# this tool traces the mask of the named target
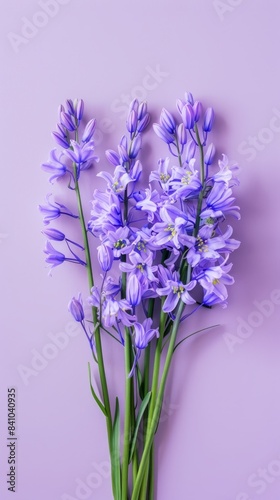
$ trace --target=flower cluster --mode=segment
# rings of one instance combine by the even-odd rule
[[[214,124],[214,112],[211,107],[204,111],[201,102],[195,101],[191,93],[186,93],[184,100],[177,99],[177,116],[165,109],[161,111],[159,122],[153,125],[154,132],[168,147],[168,156],[161,157],[150,174],[148,186],[144,186],[141,179],[143,168],[140,158],[143,137],[150,120],[147,104],[134,99],[130,106],[126,122],[127,134],[123,135],[116,149],[105,151],[111,167],[96,174],[104,181],[104,189],[94,189],[89,221],[85,218],[79,180],[98,159],[94,146],[95,119],[90,120],[84,127],[82,122],[84,106],[83,100],[69,101],[59,108],[59,122],[53,136],[60,149],[51,151],[49,160],[41,166],[49,174],[51,184],[63,178],[68,178],[68,188],[75,194],[77,209],[73,211],[48,195],[46,204],[39,207],[44,219],[44,234],[48,239],[45,247],[46,261],[52,268],[65,262],[78,264],[87,270],[92,318],[86,319],[81,294],[71,300],[68,307],[71,314],[84,330],[99,371],[101,394],[97,395],[90,381],[91,393],[106,418],[112,470],[112,485],[115,500],[147,498],[147,488],[153,484],[153,469],[151,449],[161,411],[167,377],[175,349],[182,341],[176,343],[179,325],[202,306],[209,308],[217,304],[227,307],[228,288],[234,281],[231,272],[230,254],[239,247],[239,242],[232,238],[233,229],[227,222],[228,217],[239,218],[239,208],[234,203],[233,189],[238,183],[238,165],[230,163],[226,155],[216,161],[215,146],[207,140]],[[108,334],[124,348],[126,387],[122,462],[119,447],[119,403],[116,397],[114,421],[112,415],[102,344],[102,334]],[[63,216],[81,226],[82,244],[69,238],[58,228],[48,226]],[[93,271],[93,250],[101,272],[101,283],[95,281]],[[136,450],[136,440],[140,425],[143,429],[144,445]],[[129,498],[129,470],[132,462],[133,492]],[[67,254],[54,248],[53,243],[66,245]],[[163,348],[167,344],[167,351],[161,373],[160,367]],[[143,366],[138,362],[144,350]],[[155,351],[150,350],[151,342],[155,342]]]
[[[128,134],[122,137],[116,150],[106,150],[106,156],[114,171],[102,171],[96,174],[107,182],[104,190],[96,189],[93,194],[91,217],[86,229],[100,240],[97,250],[97,256],[103,275],[102,286],[92,286],[89,303],[97,309],[100,324],[107,328],[115,328],[123,344],[125,327],[130,328],[138,358],[140,352],[158,332],[152,328],[151,321],[142,324],[140,336],[138,305],[147,317],[147,304],[150,299],[159,299],[162,303],[162,310],[174,319],[179,301],[187,305],[198,304],[208,306],[219,304],[226,307],[228,294],[227,287],[235,280],[228,274],[232,266],[228,262],[229,254],[239,246],[239,242],[232,238],[232,227],[223,223],[229,215],[239,218],[238,207],[234,206],[232,187],[238,183],[236,176],[239,167],[230,164],[225,154],[218,162],[218,169],[214,166],[215,148],[213,144],[207,145],[214,119],[214,111],[210,107],[203,113],[201,102],[194,100],[192,94],[186,93],[185,100],[177,100],[178,118],[163,108],[158,123],[153,125],[154,131],[168,146],[170,155],[159,160],[157,167],[150,175],[149,186],[143,189],[141,185],[142,164],[138,158],[142,143],[142,135],[149,122],[147,104],[136,99],[131,103],[126,124]],[[70,188],[77,189],[80,174],[98,160],[95,154],[93,136],[95,128],[95,119],[90,120],[85,127],[80,142],[79,133],[84,107],[83,100],[67,100],[66,110],[61,106],[59,110],[59,122],[53,135],[57,143],[62,147],[62,151],[52,150],[49,161],[41,167],[51,175],[50,182],[68,174]],[[65,241],[71,255],[67,257],[53,248],[49,240],[45,249],[47,262],[53,267],[65,261],[88,265],[73,249],[73,245],[83,250],[82,246],[66,238],[63,233],[55,229],[45,229],[44,233],[50,240]],[[40,207],[46,224],[63,214],[75,218],[79,218],[63,205],[47,201],[49,205]],[[120,279],[115,282],[108,273],[118,263]],[[192,292],[196,287],[200,290],[200,300],[193,298],[199,295]]]

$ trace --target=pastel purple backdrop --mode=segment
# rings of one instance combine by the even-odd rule
[[[67,98],[81,97],[85,100],[87,117],[96,116],[98,123],[97,150],[102,159],[97,169],[105,166],[104,149],[115,146],[124,130],[124,102],[135,97],[147,100],[154,122],[163,107],[175,112],[175,100],[187,90],[217,112],[213,139],[220,155],[223,151],[241,165],[241,186],[236,192],[242,215],[240,223],[234,222],[235,236],[243,244],[233,257],[236,283],[229,291],[229,307],[204,310],[183,327],[188,331],[218,323],[222,325],[183,344],[174,357],[161,424],[157,438],[157,499],[164,500],[172,498],[196,500],[274,500],[280,496],[280,331],[280,278],[279,274],[280,246],[279,197],[280,167],[280,138],[279,5],[277,1],[245,0],[133,1],[15,0],[5,5],[5,14],[1,16],[2,86],[1,106],[2,150],[0,247],[1,269],[0,442],[1,454],[0,499],[37,500],[111,499],[106,433],[103,417],[90,396],[87,376],[88,346],[82,334],[73,329],[67,307],[69,299],[80,291],[87,295],[84,271],[65,265],[56,269],[50,278],[44,263],[42,224],[37,208],[51,188],[40,166],[53,146],[50,131],[55,127],[57,106]],[[17,387],[17,490],[14,495],[7,491],[7,412],[6,407],[7,387]],[[145,139],[145,168],[148,175],[159,157],[167,154],[165,147],[150,130]],[[121,387],[123,372],[121,351],[112,352],[111,344],[106,343],[112,393]],[[84,191],[87,206],[97,182],[93,171]],[[39,367],[38,353],[46,359]],[[54,339],[60,338],[61,344],[54,348]]]

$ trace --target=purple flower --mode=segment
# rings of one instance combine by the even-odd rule
[[[159,296],[165,296],[166,298],[162,307],[163,312],[172,312],[176,307],[181,299],[185,304],[190,305],[196,302],[190,295],[188,291],[193,289],[197,283],[194,280],[186,285],[181,282],[179,278],[178,273],[175,271],[172,275],[172,279],[168,279],[165,287],[161,288],[157,288],[157,292]]]
[[[201,102],[197,101],[195,101],[193,105],[194,116],[194,120],[196,124],[199,120],[201,115],[202,110],[202,106]]]
[[[50,266],[51,269],[63,263],[66,259],[65,255],[58,251],[53,247],[49,241],[47,241],[45,247],[44,252],[47,256],[45,260]]]
[[[142,139],[140,134],[138,134],[132,141],[131,146],[129,152],[129,158],[134,159],[136,158],[141,148],[142,143]]]
[[[179,199],[187,199],[195,196],[201,191],[202,187],[200,180],[198,176],[198,171],[194,169],[196,159],[192,158],[186,168],[178,167],[174,167],[173,179],[171,183],[174,192],[172,197],[176,200]]]
[[[65,234],[60,231],[56,229],[52,228],[49,228],[42,231],[42,232],[45,236],[51,240],[58,241],[63,241],[65,238]]]
[[[126,225],[126,227],[120,227],[115,231],[108,231],[102,242],[105,245],[111,248],[113,252],[114,258],[119,259],[123,255],[129,254],[133,247],[133,245],[129,239],[129,229]]]
[[[122,214],[119,197],[114,194],[106,192],[106,194],[99,190],[95,190],[93,196],[91,216],[89,223],[89,228],[95,236],[106,236],[108,231],[114,231],[120,227],[123,227]]]
[[[126,124],[128,132],[133,135],[133,133],[135,133],[137,129],[138,117],[134,109],[133,109],[129,112]]]
[[[216,184],[216,182],[221,182],[225,183],[227,187],[230,187],[235,185],[239,185],[239,181],[236,175],[239,171],[239,168],[237,164],[233,164],[232,166],[229,165],[229,161],[227,156],[223,154],[222,156],[222,160],[218,160],[219,171],[213,176],[213,180]]]
[[[147,113],[138,123],[137,129],[138,133],[142,133],[146,128],[148,125],[150,121],[150,115]]]
[[[138,120],[140,120],[141,121],[144,117],[148,115],[147,108],[147,102],[144,101],[139,104],[138,111]]]
[[[240,217],[239,210],[239,206],[231,206],[235,199],[232,195],[232,189],[228,188],[227,185],[222,182],[216,182],[213,187],[208,196],[206,200],[206,208],[202,211],[201,216],[203,218],[214,218],[221,217],[225,218],[225,214],[229,214],[239,219]]]
[[[47,225],[53,220],[61,216],[62,215],[66,215],[70,216],[74,218],[79,218],[79,217],[75,215],[65,206],[59,203],[55,202],[53,204],[49,202],[49,197],[50,199],[51,194],[50,194],[46,197],[47,205],[39,205],[39,209],[40,211],[44,216],[44,217],[43,221],[45,225]]]
[[[138,305],[140,304],[142,296],[142,287],[140,282],[136,275],[137,274],[131,274],[128,279],[127,281],[126,288],[126,296],[127,300],[129,303],[133,308]]]
[[[61,264],[66,261],[77,264],[82,264],[80,265],[86,266],[86,263],[83,261],[77,256],[72,252],[74,258],[68,258],[63,254],[55,249],[49,241],[47,241],[45,247],[44,252],[47,256],[45,260],[46,262],[50,264],[51,269]]]
[[[149,282],[153,282],[158,281],[154,274],[158,267],[153,265],[153,258],[152,254],[148,254],[144,259],[142,255],[136,252],[131,252],[130,256],[129,254],[130,263],[126,262],[120,263],[119,267],[122,272],[135,274],[142,284],[146,284]]]
[[[151,318],[148,318],[144,320],[143,324],[139,323],[140,322],[135,322],[133,326],[134,327],[135,339],[134,341],[136,349],[136,353],[131,371],[129,374],[129,378],[133,375],[136,365],[140,357],[142,349],[145,349],[154,337],[159,337],[159,332],[158,328],[154,329],[152,327],[153,322]]]
[[[168,193],[170,190],[170,184],[173,178],[173,169],[170,165],[170,158],[166,157],[168,158],[162,159],[161,158],[158,162],[158,170],[156,171],[152,171],[149,178],[150,182],[156,180],[154,181],[158,181],[163,191]]]
[[[188,220],[187,216],[180,210],[176,207],[171,205],[167,205],[167,206],[160,208],[160,217],[162,222],[155,223],[152,229],[156,233],[154,240],[154,244],[160,247],[165,248],[170,245],[173,248],[180,249],[182,245],[180,240],[182,235],[187,226]]]
[[[182,112],[182,117],[183,123],[186,129],[189,130],[193,129],[195,122],[195,116],[193,108],[190,104],[187,104],[183,107]]]
[[[177,131],[177,137],[179,142],[183,147],[187,142],[187,135],[186,130],[183,123],[182,123],[178,126]]]
[[[73,116],[75,115],[75,110],[74,105],[72,99],[67,99],[66,102],[66,107],[69,114]],[[65,110],[63,106],[61,106],[60,112],[64,112]]]
[[[104,286],[101,294],[98,287],[93,287],[91,291],[91,295],[88,300],[90,304],[97,308],[99,312],[99,317],[102,324],[106,327],[110,327],[114,326],[119,328],[119,324],[126,326],[131,326],[134,322],[136,318],[126,311],[131,311],[132,308],[128,301],[124,299],[118,301],[115,297],[115,289],[113,293],[110,293],[110,288],[108,294],[107,286],[111,282],[107,282]],[[119,329],[121,339],[123,342],[123,337],[121,332]]]
[[[52,135],[55,140],[59,145],[60,146],[65,149],[68,149],[70,146],[69,142],[66,135],[65,135],[60,132],[54,131],[53,133],[52,131]]]
[[[92,140],[92,136],[93,137],[96,125],[96,121],[95,119],[91,119],[87,124],[84,130],[82,138],[82,142],[87,143]]]
[[[211,131],[213,125],[214,119],[214,112],[213,108],[208,108],[205,113],[203,126],[203,130],[208,133],[209,132]]]
[[[82,119],[84,111],[84,101],[82,99],[78,99],[75,103],[75,108],[76,108],[75,112],[75,116],[76,116],[78,122],[80,122]]]
[[[174,136],[170,134],[167,130],[160,125],[158,124],[153,124],[153,128],[157,136],[167,144],[175,143],[174,142]]]
[[[193,267],[197,265],[202,259],[218,259],[221,255],[215,250],[223,250],[224,252],[228,251],[224,238],[221,236],[213,236],[213,226],[203,226],[199,231],[197,237],[186,235],[184,237],[184,242],[189,248],[187,255],[187,260],[189,264]]]
[[[198,282],[206,291],[203,301],[203,303],[207,305],[213,305],[209,302],[215,300],[214,304],[215,303],[225,303],[228,296],[227,288],[226,287],[234,283],[233,277],[228,274],[233,264],[225,265],[227,257],[221,265],[213,266],[208,267],[206,263],[203,266],[203,262],[200,270],[199,267],[194,273],[195,278]],[[214,296],[216,297],[214,300]]]
[[[50,153],[50,158],[47,163],[43,163],[41,166],[43,170],[51,174],[52,174],[48,181],[52,183],[57,179],[64,176],[67,171],[67,166],[66,168],[65,162],[66,158],[64,158],[63,154],[56,151],[56,149],[53,149]]]
[[[187,144],[186,149],[186,163],[189,164],[191,160],[195,157],[196,150],[196,146],[195,142],[191,139]]]
[[[164,108],[163,108],[161,112],[160,119],[160,124],[168,133],[173,134],[175,133],[176,129],[176,123],[174,118],[170,112]]]
[[[97,251],[97,255],[100,266],[103,272],[106,272],[110,270],[112,266],[113,262],[113,253],[112,249],[108,246],[101,244],[103,245],[98,246]]]
[[[68,308],[69,311],[72,315],[75,321],[79,322],[83,322],[84,318],[85,318],[84,311],[81,298],[81,293],[80,293],[77,300],[74,296],[69,303]]]
[[[118,154],[113,150],[109,150],[111,149],[105,151],[105,154],[108,160],[112,165],[116,166],[120,165],[120,158]]]
[[[160,200],[159,194],[156,189],[152,191],[150,186],[149,188],[145,189],[145,192],[142,192],[134,193],[134,198],[136,201],[136,209],[141,210],[147,212],[148,216],[148,221],[151,222],[154,220],[154,214],[157,212],[158,208],[158,204]]]
[[[205,165],[209,166],[210,165],[212,164],[214,158],[215,152],[215,148],[212,142],[208,147],[208,148],[205,155],[204,160]]]
[[[62,111],[60,117],[61,123],[69,132],[76,130],[76,125],[74,122],[74,117],[69,114]]]
[[[93,161],[99,162],[99,158],[94,154],[94,143],[92,140],[81,145],[77,142],[73,140],[70,140],[72,149],[68,149],[65,153],[79,168],[79,171],[88,169],[91,165]]]

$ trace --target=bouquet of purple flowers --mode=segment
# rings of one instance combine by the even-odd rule
[[[69,301],[69,310],[76,321],[80,323],[89,344],[101,388],[100,395],[92,383],[90,363],[89,374],[91,394],[106,419],[111,466],[112,488],[114,500],[154,500],[153,446],[164,398],[166,383],[174,351],[184,340],[197,332],[181,338],[184,322],[202,307],[210,308],[217,304],[226,307],[228,294],[227,287],[235,281],[229,273],[233,265],[228,262],[231,252],[239,247],[239,242],[232,238],[232,227],[224,223],[229,215],[239,219],[239,209],[234,203],[232,188],[238,184],[236,163],[231,165],[225,155],[214,163],[215,147],[207,141],[214,122],[214,111],[209,107],[204,113],[201,102],[194,100],[191,93],[185,93],[185,100],[177,99],[178,118],[165,109],[161,111],[159,123],[153,125],[154,133],[168,146],[169,156],[160,159],[156,169],[150,173],[149,184],[144,190],[141,183],[142,165],[140,160],[142,137],[150,121],[146,102],[132,101],[126,123],[127,135],[122,136],[116,150],[106,150],[106,156],[112,167],[96,174],[104,180],[104,190],[94,189],[90,221],[86,221],[80,188],[80,176],[92,176],[91,168],[98,159],[95,152],[94,139],[96,122],[93,118],[84,126],[83,122],[84,100],[67,100],[66,105],[59,108],[59,122],[53,136],[60,149],[53,149],[47,162],[42,165],[43,170],[49,173],[51,184],[65,176],[68,181],[67,187],[74,193],[77,207],[75,213],[62,203],[47,198],[47,204],[39,206],[46,226],[43,232],[48,239],[45,249],[46,261],[52,268],[66,261],[83,266],[87,270],[91,318],[86,317],[81,294]],[[125,372],[125,409],[121,411],[118,397],[110,400],[107,381],[108,368],[104,359],[103,348],[103,336],[107,336],[123,348]],[[80,225],[80,242],[71,240],[59,229],[48,226],[51,222],[61,217],[71,218],[75,225]],[[97,258],[100,268],[94,277],[92,255]],[[52,242],[64,244],[66,252],[57,251]],[[120,423],[124,419],[122,432]]]

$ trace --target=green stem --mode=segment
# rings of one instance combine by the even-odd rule
[[[148,419],[147,432],[148,436],[152,420],[157,397],[158,383],[160,366],[160,362],[162,350],[162,344],[164,335],[166,318],[166,314],[161,309],[160,319],[160,323],[159,327],[160,335],[157,341],[154,362],[153,378],[152,379],[151,400],[149,406]],[[142,500],[146,500],[147,496],[147,490],[149,475],[150,465],[152,469],[153,467],[151,460],[147,461],[146,468],[143,481],[140,499]],[[152,474],[151,474],[149,479],[153,481]],[[150,459],[153,459],[152,453]],[[162,304],[164,300],[163,298]]]
[[[171,333],[169,346],[163,371],[158,393],[151,421],[151,425],[148,429],[147,437],[144,448],[143,453],[138,472],[137,478],[132,495],[131,500],[138,500],[141,487],[147,464],[149,459],[155,433],[162,405],[166,382],[171,363],[174,348],[177,334],[180,323],[180,319],[185,306],[185,304],[180,300],[176,317]]]
[[[108,389],[104,363],[102,346],[100,332],[100,327],[98,326],[95,331],[94,335],[97,355],[98,359],[98,366],[101,385],[103,401],[107,415],[106,420],[109,448],[111,451],[112,422],[111,410]],[[83,210],[79,185],[77,178],[77,167],[74,163],[75,189],[76,195],[77,197],[78,209],[84,244],[89,288],[91,290],[94,285],[91,257],[87,231]],[[93,321],[95,327],[98,323],[97,310],[94,306],[92,309]]]
[[[122,470],[122,500],[127,500],[128,492],[128,479],[129,457],[129,453],[131,433],[131,386],[133,379],[128,377],[129,373],[131,369],[131,358],[130,354],[131,350],[131,337],[128,329],[126,329],[125,340],[125,375],[126,379],[125,392],[125,409],[124,432],[124,436]]]

